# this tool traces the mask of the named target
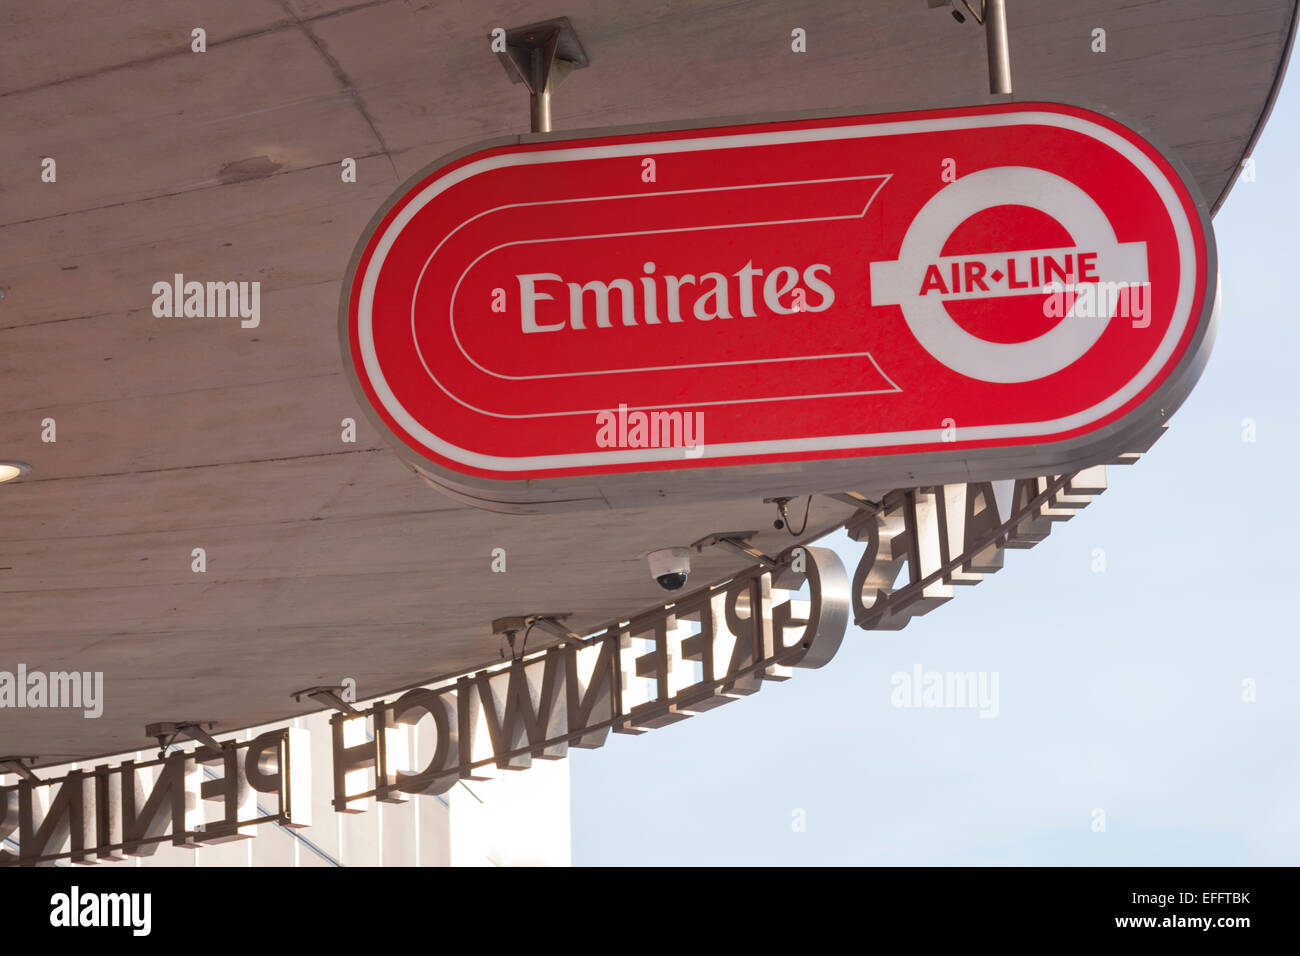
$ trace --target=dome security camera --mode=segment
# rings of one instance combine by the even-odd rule
[[[651,574],[662,589],[668,591],[676,591],[683,587],[687,580],[690,570],[690,555],[688,549],[679,547],[657,550],[649,553],[647,557]]]

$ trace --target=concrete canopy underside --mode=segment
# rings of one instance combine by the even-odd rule
[[[352,676],[365,697],[495,659],[494,617],[540,611],[570,612],[579,631],[660,601],[641,554],[724,530],[763,529],[755,543],[773,553],[792,539],[772,529],[773,508],[755,499],[525,518],[476,511],[437,494],[402,466],[359,411],[340,364],[335,322],[341,277],[361,228],[394,187],[437,157],[478,140],[527,131],[527,99],[486,48],[488,31],[566,14],[593,60],[556,94],[557,130],[789,111],[971,102],[987,93],[983,32],[919,1],[647,3],[349,0],[139,0],[133,3],[4,0],[0,128],[0,458],[31,462],[33,475],[0,491],[0,669],[104,671],[106,710],[98,721],[71,711],[0,710],[0,753],[38,754],[46,764],[141,748],[147,720],[215,719],[221,732],[316,709],[290,701],[289,691]],[[1212,206],[1224,196],[1269,107],[1296,11],[1294,0],[1197,0],[1168,4],[1083,0],[1067,3],[1011,2],[1009,20],[1017,94],[1106,106],[1144,126],[1182,158]],[[151,285],[176,273],[203,280],[261,280],[262,326],[244,331],[235,320],[154,318]],[[717,549],[696,558],[692,586],[723,578],[744,562]],[[810,533],[843,520],[849,508],[816,498]],[[790,30],[807,30],[808,54],[789,53]],[[340,183],[341,158],[357,159],[358,183]],[[339,421],[358,420],[358,443],[341,444]],[[57,159],[57,183],[40,182],[40,160]],[[189,52],[192,28],[207,30],[207,53]],[[491,573],[490,550],[506,549],[508,573]],[[206,549],[207,573],[191,572],[191,550]],[[1092,30],[1107,30],[1107,53],[1091,52]],[[44,418],[57,420],[57,443],[40,441]]]

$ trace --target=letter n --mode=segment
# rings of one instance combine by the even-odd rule
[[[604,745],[612,722],[618,715],[620,704],[620,676],[616,671],[618,661],[616,652],[621,638],[616,630],[601,639],[598,647],[575,648],[571,646],[564,649],[567,714],[567,727],[572,732],[582,731],[582,735],[570,741],[571,746],[584,749],[595,749]],[[581,665],[591,663],[590,674],[585,682],[580,679]]]
[[[170,827],[173,845],[186,845],[185,827],[186,813],[186,764],[191,758],[183,753],[174,753],[167,757],[158,772],[154,783],[146,799],[133,760],[123,763],[120,770],[122,775],[121,802],[124,854],[135,856],[150,856],[154,854],[160,841]]]

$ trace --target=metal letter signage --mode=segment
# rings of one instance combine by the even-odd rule
[[[20,780],[14,787],[0,787],[0,866],[40,865],[64,858],[82,864],[121,860],[128,856],[151,856],[163,842],[190,848],[254,837],[257,827],[268,822],[301,829],[311,825],[310,743],[306,730],[286,728],[267,732],[248,742],[224,741],[220,752],[205,748],[170,753],[164,759],[70,770],[63,778],[39,781]],[[277,799],[275,814],[260,808],[258,794],[274,794]],[[18,853],[2,848],[17,837]]]
[[[557,647],[435,688],[415,688],[393,701],[379,700],[359,715],[333,715],[334,807],[338,812],[364,812],[371,798],[401,802],[409,794],[438,794],[450,789],[459,779],[488,779],[498,770],[526,770],[534,759],[561,759],[573,747],[593,750],[606,744],[608,732],[638,734],[675,723],[758,692],[764,683],[788,680],[797,668],[818,668],[829,662],[842,642],[851,613],[850,582],[838,556],[827,548],[803,547],[804,571],[789,567],[741,577],[614,626],[582,646]],[[427,718],[424,754],[418,757],[406,730]],[[807,584],[807,601],[792,593]]]
[[[1218,276],[1213,236],[1198,190],[1170,158],[1111,116],[1059,104],[1024,102],[913,112],[479,144],[420,173],[386,204],[357,247],[343,290],[340,319],[343,354],[363,404],[401,455],[435,486],[482,507],[512,511],[643,504],[667,495],[698,498],[907,486],[1067,472],[1142,450],[1189,391],[1208,357]]]
[[[868,630],[897,630],[1003,567],[1004,550],[1031,548],[1107,489],[1104,465],[1073,474],[895,490],[875,502],[858,495],[858,509],[841,527],[863,547],[850,576],[834,551],[802,544],[679,599],[610,621],[583,636],[384,697],[330,718],[333,807],[338,813],[364,813],[375,801],[394,802],[445,792],[461,779],[480,780],[566,756],[569,748],[600,748],[611,733],[638,734],[688,719],[791,678],[797,668],[821,668],[837,654],[850,620]],[[56,860],[90,863],[150,854],[164,842],[191,848],[253,836],[257,824],[308,827],[312,793],[308,730],[285,728],[263,732],[247,743],[231,740],[149,761],[67,768],[63,777],[0,786],[0,867],[46,864]],[[264,810],[257,794],[278,794],[277,813]]]

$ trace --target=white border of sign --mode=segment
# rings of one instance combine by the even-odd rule
[[[986,115],[964,115],[839,126],[624,143],[499,154],[461,166],[424,187],[381,233],[363,276],[356,275],[360,259],[385,215],[429,174],[463,156],[488,149],[562,140],[752,124],[838,118],[843,112],[723,119],[699,123],[583,131],[476,143],[425,168],[391,196],[356,244],[340,305],[340,338],[353,386],[360,386],[350,359],[349,294],[359,278],[358,345],[369,384],[392,419],[435,453],[465,466],[501,473],[655,463],[682,459],[681,448],[616,449],[556,455],[508,457],[482,454],[458,447],[426,430],[399,402],[383,378],[374,348],[371,312],[377,275],[396,236],[417,212],[447,188],[495,168],[588,159],[905,134],[911,132],[1043,124],[1079,132],[1117,151],[1151,183],[1171,217],[1182,265],[1195,260],[1194,231],[1175,188],[1153,160],[1128,139],[1086,118],[1027,108]],[[1217,287],[1204,297],[1209,320],[1201,341],[1191,343],[1179,367],[1141,409],[1082,438],[1005,448],[971,448],[890,455],[880,473],[863,474],[862,457],[774,463],[775,479],[751,481],[754,491],[768,493],[843,490],[832,473],[859,474],[856,484],[927,482],[1018,476],[1091,465],[1128,451],[1143,451],[1172,411],[1179,405],[1207,360],[1217,318]],[[659,498],[677,479],[696,480],[689,498],[733,497],[737,472],[761,476],[768,466],[730,461],[734,457],[864,449],[934,443],[937,429],[706,445],[688,469],[513,480],[460,474],[417,453],[363,401],[363,408],[404,458],[438,488],[480,507],[515,512],[585,507],[594,499],[608,506],[636,504],[650,493]],[[1050,421],[963,428],[963,441],[998,441],[1075,430],[1107,416],[1147,387],[1172,354],[1193,316],[1195,270],[1183,269],[1170,326],[1150,360],[1132,381],[1090,409]],[[1213,235],[1203,198],[1179,162],[1132,125],[1093,107],[1024,97],[936,107],[912,107],[901,112],[1016,105],[1085,109],[1113,120],[1143,137],[1178,173],[1200,213],[1206,240],[1207,283],[1214,283],[1218,267]],[[1118,432],[1131,437],[1135,448],[1115,447]],[[711,472],[724,480],[710,488],[698,479]],[[810,483],[799,475],[811,471],[827,476]],[[1049,454],[1057,446],[1069,446],[1069,453]],[[714,468],[699,465],[699,458],[716,463]]]
[[[1028,112],[979,117],[962,117],[894,123],[706,137],[653,143],[655,155],[710,149],[773,145],[985,127],[1047,125],[1078,132],[1105,143],[1138,168],[1156,190],[1173,222],[1179,250],[1181,280],[1169,328],[1155,353],[1136,378],[1092,408],[1055,420],[962,429],[964,438],[975,441],[1014,438],[1068,431],[1088,425],[1127,403],[1150,383],[1185,333],[1195,292],[1186,263],[1195,260],[1193,235],[1178,196],[1153,161],[1124,138],[1099,125],[1073,117]],[[380,238],[362,280],[358,320],[360,348],[370,384],[383,402],[385,410],[414,438],[444,457],[470,466],[499,471],[575,468],[627,463],[681,459],[681,448],[626,449],[539,456],[508,457],[487,455],[463,449],[430,432],[402,406],[384,379],[373,342],[373,298],[379,272],[398,234],[429,203],[450,187],[487,171],[505,167],[644,155],[648,145],[636,143],[496,155],[458,168],[428,186],[403,209]],[[934,430],[912,431],[706,445],[701,458],[708,460],[742,456],[897,446],[933,441]],[[434,380],[451,398],[456,396]]]

